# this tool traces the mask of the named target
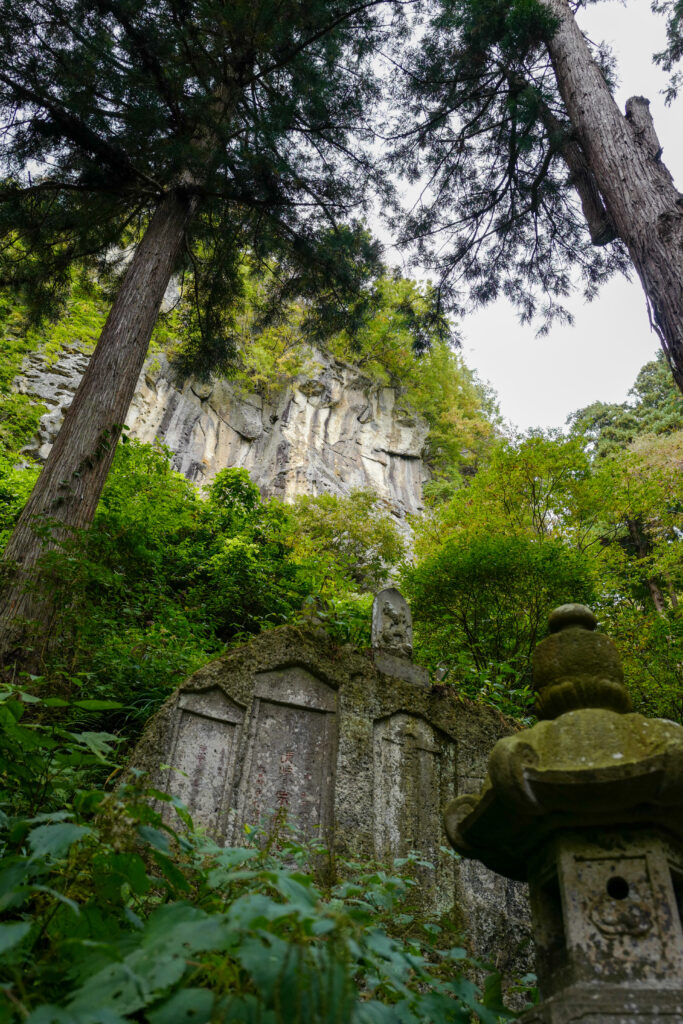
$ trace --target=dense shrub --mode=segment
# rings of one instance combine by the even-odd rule
[[[403,576],[404,587],[411,600],[415,619],[415,638],[418,655],[462,694],[494,704],[507,714],[525,715],[531,698],[530,666],[533,649],[546,633],[548,615],[555,606],[572,601],[591,603],[594,597],[589,564],[583,555],[558,540],[495,535],[455,536],[414,567],[407,567]]]

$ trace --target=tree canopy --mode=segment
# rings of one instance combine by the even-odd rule
[[[0,51],[11,56],[0,76],[0,115],[4,136],[0,223],[3,278],[21,284],[42,313],[62,295],[73,260],[99,261],[100,268],[109,269],[117,251],[133,243],[165,191],[180,186],[201,199],[201,212],[189,230],[183,259],[192,266],[206,327],[216,304],[239,288],[238,263],[248,249],[257,260],[276,251],[286,253],[292,268],[300,257],[309,274],[325,280],[350,268],[339,262],[339,240],[327,234],[314,263],[308,258],[321,230],[358,211],[372,167],[361,143],[366,132],[365,107],[375,88],[368,62],[382,27],[373,2],[270,3],[182,3],[173,0],[143,3],[138,0],[43,0],[20,6],[6,1],[1,4]]]
[[[424,35],[416,45],[396,57],[404,73],[395,77],[398,104],[410,111],[411,121],[399,133],[394,162],[421,190],[400,234],[405,243],[416,242],[420,259],[438,271],[446,298],[461,305],[482,305],[502,295],[509,299],[527,322],[538,317],[545,330],[555,316],[569,316],[563,304],[577,275],[590,298],[613,272],[627,270],[628,260],[622,244],[607,237],[607,214],[575,136],[558,89],[552,63],[544,42],[556,29],[556,20],[544,4],[495,0],[446,0],[429,5]],[[605,53],[597,55],[606,74],[611,70]]]

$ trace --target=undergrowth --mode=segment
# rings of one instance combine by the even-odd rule
[[[267,835],[247,829],[241,846],[223,849],[195,827],[185,807],[134,777],[117,784],[116,737],[73,727],[81,712],[108,711],[106,702],[43,700],[6,685],[0,695],[0,1020],[33,1024],[121,1024],[132,1021],[166,1024],[241,1021],[247,1024],[464,1024],[475,1018],[488,1024],[514,1016],[501,1004],[499,976],[491,973],[482,991],[467,976],[472,967],[462,946],[453,946],[435,922],[412,922],[400,907],[413,882],[407,875],[355,864],[333,864],[321,844],[300,842],[282,823]],[[174,813],[174,827],[160,811],[166,805]]]

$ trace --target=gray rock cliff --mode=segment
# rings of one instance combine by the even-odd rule
[[[189,380],[180,385],[174,381],[165,357],[151,357],[144,368],[127,420],[131,436],[148,442],[159,440],[173,452],[173,467],[198,484],[208,484],[220,469],[232,466],[246,467],[265,498],[273,496],[289,501],[302,494],[346,494],[358,488],[370,488],[399,520],[422,509],[422,484],[429,473],[421,457],[428,430],[427,423],[408,408],[395,388],[379,386],[351,366],[318,354],[316,371],[311,378],[301,378],[272,398],[247,392],[225,378],[206,383]],[[49,366],[38,352],[28,357],[15,388],[45,403],[49,410],[41,419],[37,437],[27,450],[41,460],[46,458],[89,359],[76,347],[65,349],[58,360]]]

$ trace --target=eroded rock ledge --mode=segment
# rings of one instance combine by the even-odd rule
[[[422,455],[428,431],[427,423],[408,408],[395,388],[379,386],[351,366],[320,355],[315,376],[299,380],[270,399],[244,390],[223,378],[207,384],[188,379],[182,386],[174,382],[165,357],[153,356],[144,368],[127,420],[131,436],[149,442],[158,439],[173,452],[173,467],[198,484],[208,484],[220,469],[232,466],[245,466],[265,497],[273,496],[289,501],[302,494],[346,494],[358,488],[371,488],[399,520],[422,510],[422,486],[428,474]],[[87,357],[76,347],[66,349],[50,367],[38,352],[28,357],[15,388],[46,403],[50,409],[41,419],[38,435],[27,450],[41,460],[46,458],[87,363]]]

